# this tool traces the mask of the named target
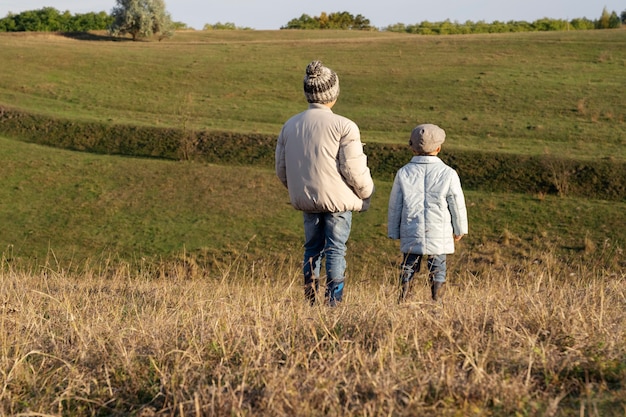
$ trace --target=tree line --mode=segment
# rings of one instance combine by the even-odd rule
[[[475,22],[469,21],[463,23],[447,21],[433,23],[426,21],[414,25],[397,24],[388,26],[386,30],[392,32],[402,32],[426,35],[449,34],[467,34],[492,33],[547,31],[557,31],[603,29],[619,28],[622,24],[626,24],[626,10],[621,13],[621,19],[616,12],[609,13],[605,7],[600,18],[596,20],[592,20],[585,18],[577,18],[570,20],[542,18],[533,22],[519,21],[512,21],[504,22],[496,21],[489,23],[482,21]]]
[[[102,30],[107,30],[112,36],[122,36],[129,35],[134,39],[158,35],[159,39],[171,36],[174,30],[184,25],[173,22],[165,6],[164,0],[116,0],[116,4],[109,15],[105,12],[80,14],[71,15],[69,11],[62,12],[51,7],[14,14],[10,13],[4,18],[0,20],[0,32],[84,32]]]
[[[0,19],[0,32],[19,32],[28,31],[51,32],[85,32],[91,30],[106,30],[110,28],[113,22],[112,16],[103,11],[96,13],[92,12],[83,14],[76,14],[72,15],[69,11],[61,12],[54,8],[50,7],[45,7],[41,9],[28,11],[17,14],[10,13],[4,18]]]
[[[322,12],[319,16],[312,17],[306,14],[302,14],[299,18],[291,20],[284,26],[280,29],[331,29],[354,30],[377,30],[370,24],[370,20],[359,14],[355,16],[345,11],[327,14],[326,12]]]
[[[399,23],[387,26],[381,30],[392,32],[403,32],[427,35],[446,34],[500,33],[505,32],[582,30],[619,28],[622,24],[626,24],[626,9],[621,13],[621,17],[614,11],[610,14],[605,7],[601,16],[597,21],[585,18],[577,18],[570,20],[542,18],[533,22],[519,21],[512,21],[504,22],[496,21],[489,23],[482,21],[475,22],[469,21],[462,23],[447,20],[440,22],[423,21],[416,24],[409,24]],[[354,16],[348,12],[332,13],[328,14],[324,12],[319,16],[312,17],[306,14],[290,21],[280,29],[339,29],[362,30],[379,30],[371,26],[370,21],[361,15]]]
[[[163,0],[116,0],[116,5],[110,14],[103,11],[98,13],[72,14],[68,11],[62,12],[50,7],[14,14],[10,13],[4,18],[0,19],[0,32],[38,31],[43,32],[86,32],[92,30],[107,30],[115,36],[131,35],[133,39],[155,35],[170,36],[175,29],[187,29],[186,23],[172,22]],[[626,24],[626,9],[618,16],[616,12],[609,13],[605,6],[599,19],[577,18],[570,20],[542,18],[533,22],[519,21],[500,22],[468,21],[461,23],[448,20],[440,22],[424,22],[413,24],[398,23],[379,29],[372,26],[370,20],[359,14],[355,16],[346,11],[331,13],[322,12],[319,16],[302,15],[290,21],[280,29],[301,29],[306,30],[327,29],[402,32],[426,35],[447,34],[499,33],[506,32],[583,30],[619,28],[622,24]],[[202,30],[218,30],[251,29],[237,27],[234,23],[206,24]]]

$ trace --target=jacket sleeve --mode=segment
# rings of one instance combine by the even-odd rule
[[[388,217],[387,221],[388,237],[394,239],[400,239],[401,219],[403,204],[403,199],[402,190],[398,178],[398,174],[396,174],[390,195],[388,209]]]
[[[285,141],[282,129],[278,139],[275,154],[275,168],[276,174],[279,179],[283,184],[286,188],[288,186],[287,179],[286,170],[285,147]]]
[[[459,177],[456,171],[452,170],[452,175],[449,193],[448,192],[447,199],[448,207],[451,214],[453,230],[454,235],[457,236],[468,234],[468,219],[465,201]]]
[[[370,170],[367,165],[367,158],[363,151],[363,147],[358,128],[355,123],[349,123],[346,134],[341,139],[339,149],[339,170],[344,180],[359,198],[364,199],[371,197],[374,189],[374,184],[371,175]]]

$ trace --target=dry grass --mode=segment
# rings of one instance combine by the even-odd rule
[[[0,415],[276,415],[327,415],[331,416],[414,415],[623,415],[626,398],[626,274],[563,264],[550,254],[543,254],[531,262],[505,266],[454,267],[443,304],[428,303],[425,276],[409,303],[396,305],[396,271],[363,265],[348,277],[346,303],[335,309],[304,304],[299,267],[291,259],[278,259],[271,266],[236,262],[208,272],[188,261],[170,265],[146,265],[138,271],[118,263],[75,273],[48,268],[22,272],[4,260],[0,271]]]

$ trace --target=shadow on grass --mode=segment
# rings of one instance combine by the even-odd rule
[[[91,32],[61,32],[60,35],[69,38],[76,40],[89,41],[133,41],[129,38],[119,37],[103,34]]]

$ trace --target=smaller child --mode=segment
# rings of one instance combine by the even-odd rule
[[[455,243],[468,233],[468,222],[465,201],[459,177],[456,171],[445,163],[437,156],[446,137],[445,131],[434,124],[422,124],[413,129],[409,143],[414,155],[409,163],[398,170],[395,177],[389,200],[388,215],[388,236],[393,239],[400,239],[400,248],[403,255],[402,270],[400,278],[401,287],[399,301],[405,300],[409,294],[413,277],[419,271],[423,255],[427,257],[432,300],[438,301],[441,297],[446,277],[446,254],[454,253]]]

